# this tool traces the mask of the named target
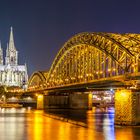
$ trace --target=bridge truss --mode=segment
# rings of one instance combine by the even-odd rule
[[[74,36],[64,44],[64,45],[58,53],[51,67],[46,80],[47,84],[47,87],[52,87],[59,86],[76,83],[88,82],[90,81],[114,76],[123,75],[127,73],[135,73],[140,71],[140,60],[139,56],[140,46],[140,35],[136,34],[125,34],[103,33],[81,33]]]

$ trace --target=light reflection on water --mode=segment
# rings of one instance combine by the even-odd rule
[[[115,140],[114,129],[114,108],[93,108],[92,111],[88,111],[87,116],[88,128],[92,128],[90,129],[97,131],[95,132],[100,132],[104,135],[104,139],[107,140]]]
[[[80,111],[76,110],[51,110],[51,115],[55,112],[58,112],[55,115],[63,117],[67,117],[67,120],[72,120],[69,122],[76,121],[80,121],[83,123],[85,123],[84,127],[79,125],[74,125],[71,123],[49,118],[47,112],[46,112],[39,110],[32,110],[29,108],[23,108],[19,109],[11,108],[12,109],[9,108],[5,109],[0,109],[0,140],[139,140],[140,138],[140,127],[126,127],[114,126],[114,108],[105,109],[93,108],[92,110],[88,111],[84,111],[80,113]],[[64,116],[61,115],[64,114]]]

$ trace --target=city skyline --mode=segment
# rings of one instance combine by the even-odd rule
[[[16,0],[12,1],[2,1],[0,6],[1,10],[0,17],[1,21],[0,28],[0,38],[3,49],[6,50],[6,46],[8,39],[10,29],[11,25],[13,28],[15,39],[15,45],[19,53],[19,64],[26,62],[28,67],[29,75],[31,75],[34,71],[43,70],[49,70],[54,59],[57,53],[61,48],[67,40],[68,40],[74,35],[81,32],[106,32],[129,33],[127,32],[135,33],[139,33],[140,31],[139,27],[140,23],[139,16],[139,1],[133,1],[133,4],[130,0],[126,1],[115,1],[109,0],[105,1],[89,0],[85,2],[77,0],[78,1],[61,1],[61,3],[58,1],[44,1],[46,0],[39,1],[35,1],[31,0],[29,1],[25,0],[20,2]]]

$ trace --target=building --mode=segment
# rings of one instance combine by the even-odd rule
[[[0,85],[12,86],[16,86],[21,87],[27,83],[28,79],[27,68],[26,64],[24,65],[18,65],[18,52],[15,47],[13,34],[13,30],[12,27],[11,27],[9,43],[7,45],[5,61],[4,62],[3,55],[3,50],[1,46],[1,42],[0,45]]]

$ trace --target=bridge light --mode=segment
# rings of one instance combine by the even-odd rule
[[[39,95],[37,96],[39,100],[43,99],[43,95]]]
[[[125,89],[117,91],[115,95],[116,95],[116,99],[117,99],[121,102],[122,101],[123,102],[128,99],[128,98],[131,93],[131,91],[130,90],[126,90]]]
[[[113,68],[113,72],[114,71],[117,69]]]
[[[97,70],[96,74],[100,73],[98,72]]]
[[[112,88],[110,89],[111,93],[114,93],[114,90]]]
[[[72,80],[75,80],[75,77],[71,77]]]
[[[80,76],[79,74],[78,78],[80,79],[84,77],[82,75]]]
[[[100,71],[100,74],[104,73],[102,72],[104,71]]]
[[[15,97],[11,97],[11,100],[15,101],[17,99]]]
[[[5,98],[4,94],[3,96],[2,94],[2,98]]]
[[[93,75],[91,73],[87,73],[86,76],[89,77]]]
[[[69,81],[68,77],[67,79],[66,77],[65,81]]]
[[[93,76],[90,72],[89,76]]]
[[[27,100],[32,100],[32,98],[31,97],[27,97]]]
[[[58,82],[63,83],[63,80],[62,79]]]
[[[124,97],[126,97],[126,92],[121,92],[121,96]]]
[[[108,72],[112,71],[110,70],[112,69],[108,69]]]

